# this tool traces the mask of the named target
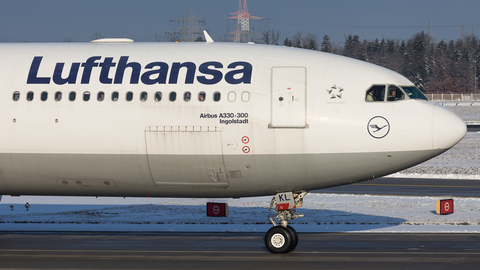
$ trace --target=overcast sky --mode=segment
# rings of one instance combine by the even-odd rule
[[[65,39],[72,39],[77,42],[88,42],[96,32],[105,37],[129,37],[138,42],[153,42],[155,33],[163,34],[182,26],[169,21],[182,17],[185,3],[188,11],[192,10],[196,16],[206,19],[206,27],[214,39],[218,41],[227,33],[227,14],[238,11],[238,0],[134,0],[0,0],[0,42],[61,42]],[[291,38],[298,30],[304,34],[313,33],[321,40],[324,35],[329,35],[334,42],[343,43],[347,34],[359,35],[360,39],[372,40],[378,38],[407,39],[417,32],[428,31],[428,24],[430,20],[433,35],[440,40],[456,40],[461,37],[463,25],[465,34],[480,34],[480,0],[474,0],[291,0],[248,0],[248,9],[254,16],[263,17],[263,21],[251,20],[251,24],[258,32],[262,29],[272,29],[281,31],[281,44],[286,37]]]

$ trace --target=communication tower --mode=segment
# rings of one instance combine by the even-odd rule
[[[174,20],[170,20],[170,23],[181,25],[181,28],[175,28],[173,32],[164,32],[170,37],[170,41],[189,42],[195,42],[198,38],[203,36],[203,30],[206,30],[208,28],[203,27],[206,23],[204,18],[194,16],[192,11],[190,8],[190,15],[187,14],[186,5],[184,5],[183,17]]]
[[[245,43],[251,41],[249,36],[256,35],[260,35],[260,33],[257,33],[250,29],[250,20],[255,19],[259,20],[263,20],[263,18],[254,16],[248,12],[247,4],[246,0],[244,0],[243,8],[242,5],[241,0],[239,0],[239,7],[237,12],[228,14],[227,20],[235,20],[234,25],[226,28],[232,28],[237,29],[226,34],[227,38],[236,42]],[[230,31],[230,29],[227,30]]]

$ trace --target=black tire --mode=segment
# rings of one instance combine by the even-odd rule
[[[292,235],[292,244],[289,251],[291,251],[295,249],[298,243],[298,235],[295,229],[292,227],[288,225],[287,228],[291,233]]]
[[[282,226],[275,226],[270,229],[267,233],[264,240],[266,248],[273,253],[286,253],[290,251],[293,243],[292,238],[293,240],[292,234],[290,230]]]

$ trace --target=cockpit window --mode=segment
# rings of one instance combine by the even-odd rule
[[[405,96],[402,90],[398,87],[394,85],[389,85],[388,90],[388,96],[387,100],[390,101],[404,100],[405,98]]]
[[[365,100],[368,102],[379,101],[384,101],[385,91],[385,85],[375,85],[368,89],[367,91]]]
[[[402,88],[406,93],[410,99],[417,99],[428,100],[424,94],[418,89],[414,86],[401,86]]]

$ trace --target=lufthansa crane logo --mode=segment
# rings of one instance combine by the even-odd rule
[[[384,138],[389,133],[390,129],[390,125],[388,121],[388,120],[383,117],[379,116],[378,116],[371,118],[367,125],[367,129],[369,134],[374,138],[379,139]]]

